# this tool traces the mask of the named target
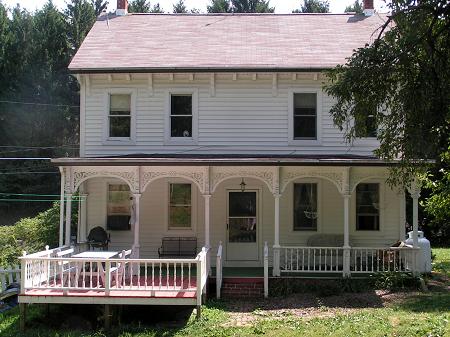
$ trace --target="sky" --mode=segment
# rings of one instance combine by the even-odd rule
[[[271,0],[270,2],[271,6],[275,6],[275,13],[291,13],[293,9],[299,8],[303,2],[302,0]],[[8,6],[14,6],[17,2],[23,7],[31,11],[41,7],[48,0],[0,0],[2,2]],[[342,13],[347,5],[354,3],[354,0],[329,0],[331,12],[338,13]],[[196,8],[206,12],[206,7],[210,2],[210,0],[185,0],[185,3],[188,9]],[[172,12],[172,4],[178,1],[176,0],[150,0],[150,3],[153,5],[159,2],[161,7],[167,12]],[[378,11],[382,11],[385,7],[385,0],[375,0],[375,6]],[[65,7],[66,0],[53,0],[54,4],[61,8]],[[116,0],[109,0],[108,10],[115,10],[116,4]]]

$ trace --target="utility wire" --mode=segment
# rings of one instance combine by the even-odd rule
[[[25,172],[14,172],[0,173],[0,175],[11,175],[28,174],[59,174],[59,172],[51,171],[53,172],[33,172],[27,171]]]
[[[0,100],[0,103],[16,104],[25,105],[29,105],[46,106],[65,107],[78,108],[81,106],[77,105],[59,104],[45,103],[27,102],[14,101],[4,100]]]
[[[44,194],[20,193],[7,193],[1,192],[0,195],[15,196],[29,196],[52,197],[60,197],[60,195],[58,194]],[[74,195],[76,196],[72,196],[72,198],[87,198],[84,196],[78,196]]]

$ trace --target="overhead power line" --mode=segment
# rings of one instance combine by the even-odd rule
[[[59,104],[46,103],[28,102],[13,101],[5,100],[0,100],[0,103],[16,104],[25,105],[47,106],[61,107],[65,107],[78,108],[81,106],[77,105]]]

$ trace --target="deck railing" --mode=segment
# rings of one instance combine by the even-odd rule
[[[417,249],[410,247],[385,247],[381,248],[365,247],[353,247],[346,249],[342,247],[305,247],[283,246],[280,249],[280,273],[287,273],[366,273],[389,272],[415,272]],[[345,270],[346,264],[350,270]],[[347,265],[345,262],[347,254]]]
[[[222,242],[220,241],[216,258],[216,298],[219,299],[221,298],[221,292],[223,272],[222,267],[222,250],[223,252]]]
[[[0,268],[0,293],[1,293],[6,290],[6,289],[10,284],[15,283],[15,282],[20,283],[20,267],[18,266],[13,266],[15,267],[4,268]]]
[[[264,297],[267,298],[268,298],[269,290],[269,285],[268,281],[269,275],[269,249],[266,241],[264,244],[263,256],[264,262]]]
[[[21,288],[23,294],[28,290],[60,290],[66,293],[70,291],[86,291],[91,290],[104,292],[103,296],[109,296],[113,293],[119,291],[131,294],[139,293],[139,296],[154,296],[158,292],[184,292],[197,294],[197,303],[201,303],[201,295],[205,293],[208,275],[207,264],[208,251],[205,247],[195,258],[187,259],[138,259],[124,258],[130,255],[123,252],[123,257],[106,259],[84,258],[73,257],[71,253],[57,258],[58,251],[61,255],[61,249],[48,250],[30,255],[25,254],[21,258],[22,273]]]

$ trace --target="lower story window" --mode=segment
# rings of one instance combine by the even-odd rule
[[[108,193],[107,216],[107,229],[112,230],[130,230],[131,203],[130,198],[130,190],[128,185],[124,184],[108,184]]]
[[[192,208],[191,201],[191,184],[175,183],[170,183],[169,186],[169,229],[191,229],[192,225],[191,222]]]
[[[318,207],[317,206],[317,183],[299,183],[294,185],[294,230],[317,230]]]
[[[357,186],[356,191],[356,230],[379,230],[380,225],[379,204],[379,184],[375,183],[362,183]]]

